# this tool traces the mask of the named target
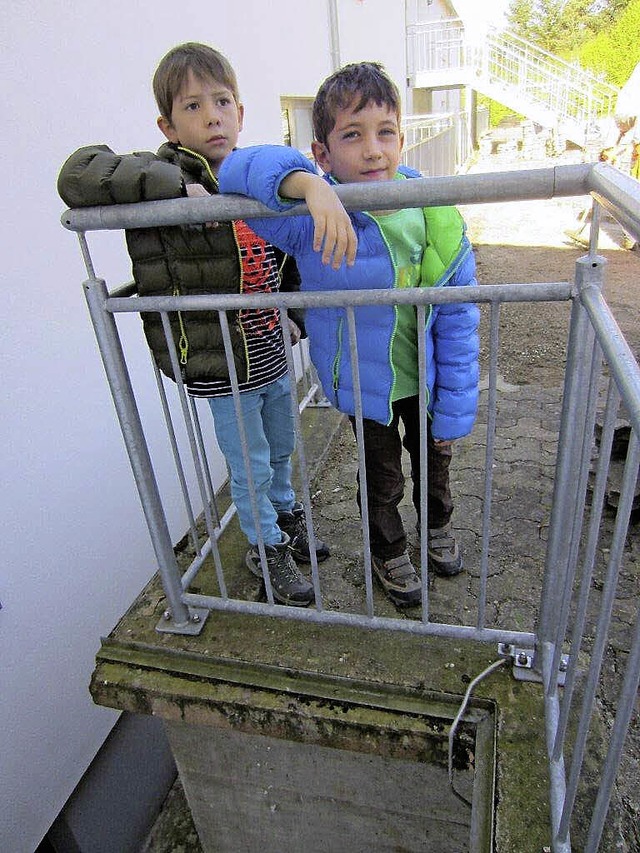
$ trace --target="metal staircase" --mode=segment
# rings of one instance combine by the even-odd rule
[[[612,114],[619,90],[579,67],[571,64],[508,31],[489,29],[480,41],[467,35],[463,23],[458,18],[432,23],[417,24],[408,27],[407,34],[409,80],[414,88],[449,88],[468,86],[545,127],[553,128],[558,134],[581,146],[585,145],[589,131],[596,119]]]

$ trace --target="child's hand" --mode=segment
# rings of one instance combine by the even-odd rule
[[[313,247],[314,251],[322,251],[322,264],[331,264],[333,269],[338,269],[345,259],[348,266],[354,265],[357,248],[357,238],[350,218],[336,194],[329,184],[319,176],[303,171],[295,171],[286,176],[279,188],[280,195],[292,198],[304,198],[314,221],[314,236]]]
[[[322,251],[322,264],[331,264],[333,269],[338,269],[344,259],[349,267],[354,264],[357,248],[357,239],[351,220],[334,191],[321,177],[307,189],[305,199],[315,224],[313,247],[314,251]]]
[[[300,341],[301,337],[301,331],[297,324],[290,318],[287,318],[290,337],[292,345],[296,344]]]
[[[203,185],[199,184],[186,184],[186,192],[188,197],[206,197],[210,195],[210,194]]]
[[[437,447],[444,448],[451,447],[455,441],[451,440],[446,440],[434,439],[434,445]]]
[[[186,184],[186,190],[187,196],[191,198],[209,197],[211,195],[202,184]],[[217,221],[210,221],[203,224],[208,228],[217,228],[219,224]]]

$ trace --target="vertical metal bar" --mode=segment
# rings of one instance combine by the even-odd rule
[[[620,700],[617,705],[614,725],[593,813],[585,853],[597,853],[610,801],[611,793],[619,765],[625,740],[635,708],[640,680],[640,615],[636,622],[635,631],[624,680]],[[630,488],[633,492],[633,482]]]
[[[575,414],[579,407],[581,372],[580,358],[586,327],[586,313],[578,300],[574,300],[572,307],[558,447],[549,534],[545,563],[540,617],[537,631],[540,645],[552,642],[559,616],[560,600],[560,590],[564,587],[568,557],[568,545],[566,535],[569,514],[571,510],[571,491],[576,465],[576,450],[571,438]]]
[[[563,643],[566,635],[584,516],[584,506],[591,456],[598,390],[597,385],[599,374],[597,367],[595,336],[593,328],[589,325],[583,348],[583,360],[586,371],[587,353],[591,349],[591,380],[585,404],[580,408],[580,421],[576,420],[573,439],[577,449],[583,447],[580,455],[578,476],[575,480],[575,497],[573,519],[570,529],[567,570],[556,629],[552,670],[552,677],[549,682],[549,689],[554,692],[558,689],[558,680]]]
[[[367,482],[363,427],[361,389],[357,347],[357,340],[354,310],[353,306],[347,306],[346,311],[349,334],[349,346],[351,367],[354,390],[356,435],[358,455],[361,512],[363,529],[363,548],[367,610],[367,615],[372,618],[374,614],[372,579],[372,564],[370,546]]]
[[[563,806],[566,800],[566,778],[564,758],[562,753],[556,760],[549,759],[549,790],[550,798],[549,807],[554,853],[571,853],[571,844],[568,831],[565,838],[560,838],[557,829],[560,824]],[[545,729],[547,752],[551,757],[552,745],[556,737],[559,715],[559,706],[557,693],[545,696]],[[548,681],[554,679],[551,656],[552,649],[547,645],[541,649],[543,678]]]
[[[215,518],[215,527],[219,529],[220,523],[220,519],[216,501],[215,490],[213,486],[203,434],[199,415],[197,409],[195,397],[189,397],[191,419],[196,440],[205,484],[205,493],[208,506],[213,509],[213,514],[212,519]]]
[[[476,627],[482,629],[485,623],[488,571],[489,544],[492,502],[493,471],[497,414],[497,367],[499,340],[499,330],[500,304],[492,301],[490,315],[490,350],[487,413],[484,496],[482,518],[482,545]]]
[[[337,0],[328,0],[329,25],[330,35],[330,50],[332,65],[332,71],[336,71],[340,68],[341,62],[340,55],[339,20],[337,4]]]
[[[312,578],[315,596],[315,606],[318,611],[323,610],[320,582],[317,559],[316,540],[312,514],[308,467],[302,434],[295,376],[293,353],[286,309],[280,309],[280,323],[284,340],[286,361],[291,382],[291,404],[296,440],[296,452],[298,460],[308,536]]]
[[[545,564],[540,617],[538,628],[539,643],[549,643],[554,641],[556,627],[559,623],[562,603],[561,594],[566,585],[570,554],[566,530],[573,527],[573,519],[577,510],[577,497],[572,486],[575,482],[582,449],[582,441],[578,444],[573,441],[573,428],[575,423],[584,423],[582,399],[585,369],[584,352],[589,326],[587,313],[578,299],[574,299],[572,306],[558,447],[549,536]],[[602,278],[602,264],[593,262],[593,258],[583,257],[576,262],[576,282],[580,288],[595,281],[600,286]],[[555,685],[546,684],[546,689],[556,690]]]
[[[240,397],[239,385],[232,346],[227,315],[225,310],[219,310],[218,313],[229,374],[243,459],[248,483],[251,509],[257,536],[257,544],[267,599],[269,604],[275,605],[270,575],[268,569],[265,547],[257,504],[254,482]]]
[[[312,385],[311,376],[310,363],[308,355],[308,348],[305,344],[306,342],[301,339],[298,348],[298,352],[300,361],[302,386],[305,392],[305,397],[309,394]]]
[[[206,528],[210,539],[215,540],[215,530],[210,511],[207,493],[205,485],[201,458],[199,454],[188,401],[182,378],[181,373],[169,320],[167,312],[159,312],[175,381],[189,443],[205,519]]]
[[[589,240],[589,255],[594,256],[597,254],[601,213],[601,205],[594,199],[592,203],[592,210]]]
[[[429,623],[429,607],[428,546],[428,477],[427,407],[426,392],[427,385],[426,376],[426,341],[424,331],[426,327],[426,311],[424,305],[417,305],[417,329],[422,331],[418,336],[418,368],[420,467],[419,475],[420,481],[420,550],[421,572],[422,606],[422,620],[424,624]],[[433,306],[429,305],[429,311],[433,311]]]
[[[216,536],[205,486],[201,460],[198,454],[197,447],[186,394],[182,379],[171,328],[167,312],[160,312],[167,347],[171,362],[184,420],[191,448],[193,462],[202,502],[204,518],[209,538],[211,542],[216,574],[222,597],[227,597],[227,593],[223,570],[216,540]]]
[[[82,256],[89,280],[96,281],[96,276],[92,259],[90,254],[85,232],[78,232],[78,238]]]
[[[582,708],[573,749],[566,801],[558,834],[567,833],[585,751],[590,721],[604,655],[624,546],[638,473],[638,467],[640,456],[637,437],[633,434],[630,443],[624,471],[620,500],[616,517],[605,581],[587,678],[585,684]]]
[[[578,661],[586,619],[589,596],[598,541],[607,480],[607,476],[619,398],[615,384],[610,381],[598,462],[592,496],[592,504],[579,592],[570,647],[569,665],[566,676],[561,703],[561,716],[552,758],[556,760],[563,749],[578,668]]]
[[[83,286],[96,337],[128,454],[157,560],[162,583],[171,613],[171,620],[176,628],[189,624],[190,614],[181,597],[180,574],[141,422],[114,317],[105,310],[108,293],[104,280],[93,279],[85,282]]]
[[[200,554],[200,543],[183,465],[179,450],[175,431],[164,385],[159,369],[149,349],[150,359],[155,377],[173,456],[177,474],[189,522],[189,531],[191,542],[196,554]]]

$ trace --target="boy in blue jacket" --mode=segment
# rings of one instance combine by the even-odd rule
[[[296,258],[303,289],[313,291],[475,285],[475,263],[462,218],[453,206],[350,214],[358,241],[355,264],[327,265],[326,240],[342,253],[349,234],[325,233],[327,188],[336,183],[402,180],[420,175],[399,165],[403,140],[398,89],[378,63],[363,62],[346,66],[323,82],[313,105],[314,142],[311,150],[325,177],[320,179],[309,160],[293,149],[280,146],[261,146],[233,151],[219,170],[220,191],[247,194],[280,211],[294,203],[287,200],[305,198],[312,216],[255,221],[252,226],[273,243]],[[387,594],[397,605],[415,605],[421,601],[421,581],[407,553],[406,536],[398,507],[403,496],[402,445],[410,452],[414,503],[420,519],[420,476],[419,394],[428,393],[428,567],[438,575],[451,576],[462,571],[462,558],[451,528],[452,501],[448,475],[453,441],[469,433],[475,420],[478,394],[478,310],[476,305],[445,303],[430,307],[424,329],[418,329],[416,306],[368,306],[355,309],[362,402],[372,569]],[[355,405],[345,311],[341,308],[307,309],[306,322],[312,357],[328,399],[355,422]],[[426,390],[418,385],[418,334],[426,335]],[[318,251],[324,238],[326,247],[321,257]]]

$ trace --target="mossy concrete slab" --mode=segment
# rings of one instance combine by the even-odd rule
[[[382,780],[392,766],[419,772],[421,763],[438,769],[440,781],[427,787],[449,788],[446,771],[449,728],[470,681],[497,659],[496,646],[377,630],[366,630],[225,612],[211,612],[198,637],[156,632],[166,604],[158,578],[151,580],[100,648],[90,689],[97,704],[157,716],[165,719],[192,809],[204,832],[204,801],[214,795],[215,779],[209,778],[209,795],[201,800],[192,779],[202,776],[197,749],[192,751],[187,768],[187,746],[203,741],[201,753],[233,754],[233,744],[246,743],[245,768],[262,743],[265,757],[280,743],[282,757],[297,745],[305,750],[306,767],[326,755],[346,757],[355,776],[359,761],[380,763]],[[479,683],[456,737],[454,780],[472,791],[476,814],[459,801],[458,818],[463,815],[471,849],[489,850],[492,831],[496,853],[540,853],[549,842],[548,781],[541,686],[516,681],[506,665]],[[323,586],[330,590],[324,607],[365,612],[362,574],[361,527],[354,498],[354,449],[351,431],[332,410],[306,410],[303,420],[305,449],[313,476],[314,522],[334,553],[320,568]],[[234,520],[219,542],[230,597],[264,601],[262,586],[244,567],[246,543]],[[438,579],[432,593],[434,617],[455,623],[470,619],[477,574],[470,558],[467,572],[449,581]],[[530,630],[536,612],[534,595],[518,585],[519,629]],[[376,615],[419,620],[419,610],[399,611],[375,588]],[[482,467],[481,449],[471,443],[457,455],[466,481],[469,470]],[[207,561],[191,590],[210,595],[216,592],[215,570]],[[493,605],[497,614],[514,604],[517,595],[497,585]],[[540,569],[537,554],[528,554],[525,570]],[[315,789],[313,803],[325,802],[330,792]],[[433,846],[408,847],[406,837],[398,849],[439,849]],[[186,539],[178,559],[190,559]],[[357,800],[346,798],[342,807],[356,808]],[[265,773],[274,774],[274,764],[264,761]],[[504,562],[516,573],[518,560]],[[257,785],[242,788],[247,798]],[[485,817],[494,810],[493,829]],[[539,506],[538,492],[531,499],[532,507]],[[316,850],[331,850],[319,841]],[[289,766],[284,756],[278,766]]]
[[[234,614],[211,614],[199,638],[157,634],[153,628],[162,606],[161,592],[155,581],[145,590],[100,649],[90,690],[97,703],[138,713],[150,713],[166,719],[170,731],[180,724],[266,737],[412,762],[423,762],[446,768],[448,726],[456,713],[468,682],[496,658],[494,649],[435,638],[422,638],[401,634],[312,625]],[[479,684],[456,743],[456,762],[464,771],[475,761],[475,726],[485,718],[492,720],[491,747],[485,751],[484,770],[492,771],[493,737],[497,756],[495,782],[495,850],[501,853],[541,849],[548,841],[547,780],[541,691],[538,685],[515,682],[506,666]]]

